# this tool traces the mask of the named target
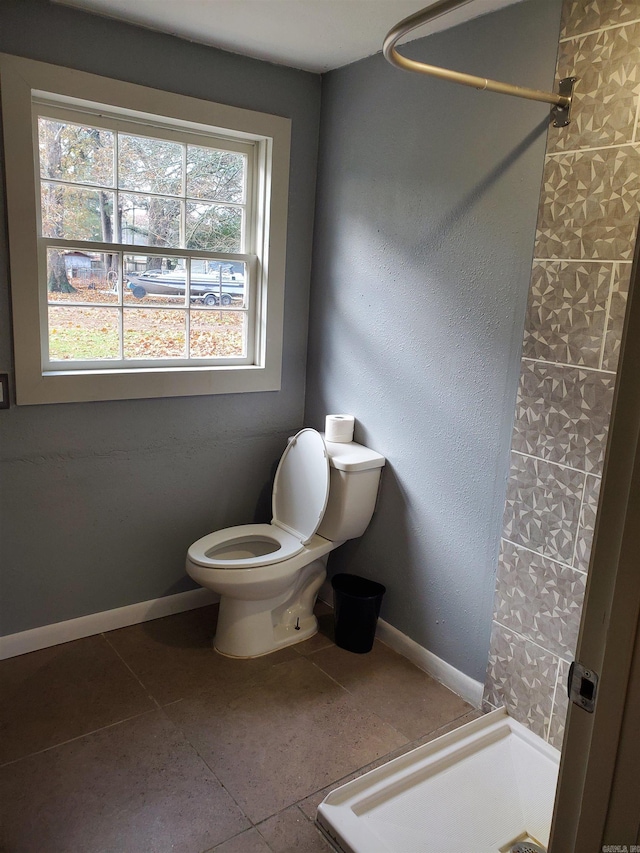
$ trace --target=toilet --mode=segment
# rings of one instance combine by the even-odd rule
[[[215,531],[198,540],[187,550],[186,571],[194,581],[220,595],[220,606],[214,648],[223,655],[239,658],[257,657],[309,638],[317,632],[318,626],[313,610],[317,594],[326,576],[328,554],[346,540],[362,536],[373,514],[384,457],[358,443],[326,442],[322,434],[312,429],[303,429],[289,441],[276,471],[272,497],[273,518],[270,524],[248,524]]]

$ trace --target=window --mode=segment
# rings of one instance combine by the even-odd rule
[[[170,94],[4,55],[1,62],[18,403],[31,403],[233,392],[278,389],[280,380],[289,134],[289,120]]]
[[[255,146],[205,135],[177,133],[132,122],[114,121],[103,114],[63,109],[41,98],[34,102],[38,148],[36,180],[39,220],[38,239],[42,260],[42,288],[47,297],[46,335],[43,341],[43,366],[45,370],[111,367],[184,366],[190,364],[254,364],[254,311],[255,251],[250,253],[254,231],[252,195],[255,167]]]

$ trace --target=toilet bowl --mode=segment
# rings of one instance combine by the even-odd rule
[[[291,439],[279,463],[274,482],[272,501],[273,517],[270,524],[250,524],[227,528],[207,534],[189,547],[185,570],[194,581],[220,595],[220,605],[214,647],[220,654],[242,658],[257,657],[313,636],[318,628],[313,609],[317,594],[325,578],[328,554],[346,540],[363,534],[373,513],[381,469],[385,461],[382,456],[354,442],[341,444],[324,441],[322,434],[306,428]]]

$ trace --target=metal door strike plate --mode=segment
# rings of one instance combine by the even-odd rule
[[[593,713],[597,694],[598,678],[598,674],[592,670],[588,669],[577,661],[571,662],[568,679],[568,696],[571,701],[589,713]]]

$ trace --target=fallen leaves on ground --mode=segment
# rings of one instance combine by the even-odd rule
[[[55,360],[118,358],[118,326],[119,310],[115,308],[74,307],[56,304],[49,308],[49,334],[51,357]],[[125,359],[185,358],[186,326],[186,312],[159,308],[126,308],[123,318],[123,344]],[[244,355],[244,312],[229,310],[201,308],[190,311],[190,356],[196,358],[227,357]]]

